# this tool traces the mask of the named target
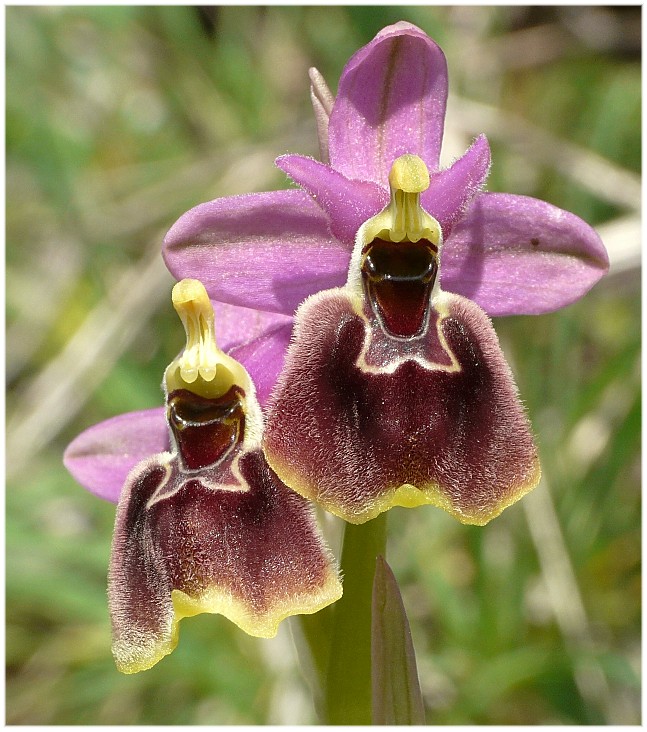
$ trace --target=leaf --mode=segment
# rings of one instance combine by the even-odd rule
[[[425,725],[424,707],[418,678],[415,655],[409,624],[397,582],[384,557],[378,556],[373,586],[372,609],[372,702],[373,725]]]

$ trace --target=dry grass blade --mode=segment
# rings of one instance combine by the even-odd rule
[[[594,638],[584,604],[545,476],[538,487],[524,498],[522,503],[533,542],[538,555],[543,578],[554,615],[569,652],[594,650]],[[575,665],[575,682],[580,693],[587,703],[603,711],[608,724],[624,724],[627,716],[631,719],[631,713],[626,714],[620,703],[616,703],[603,670],[598,662],[590,655],[585,659],[580,652],[580,658]]]
[[[600,199],[609,203],[635,211],[640,211],[642,203],[641,177],[617,165],[597,154],[573,143],[562,140],[520,117],[485,104],[449,95],[448,116],[453,127],[471,135],[485,132],[491,139],[503,141],[509,149],[517,149],[531,161],[552,167],[567,177],[581,185]]]
[[[163,265],[157,245],[143,257],[141,262],[123,273],[107,297],[94,308],[60,354],[49,362],[43,369],[26,387],[18,400],[19,406],[7,422],[7,453],[11,458],[7,466],[8,477],[14,476],[24,469],[34,454],[45,446],[81,408],[94,389],[100,384],[122,354],[144,328],[169,291],[171,278]]]

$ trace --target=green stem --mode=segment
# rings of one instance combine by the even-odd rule
[[[371,700],[371,620],[372,588],[377,556],[385,554],[387,513],[383,513],[375,519],[360,525],[347,524],[345,528],[341,563],[344,585],[344,595],[334,606],[333,629],[325,694],[325,722],[332,725],[372,725]]]
[[[291,629],[297,652],[301,671],[311,690],[314,706],[319,718],[323,719],[325,715],[323,709],[324,702],[323,691],[325,687],[330,653],[330,641],[332,634],[334,606],[328,606],[313,614],[299,616],[292,621]]]

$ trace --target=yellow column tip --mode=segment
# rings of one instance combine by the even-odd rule
[[[423,160],[418,156],[411,154],[406,154],[397,158],[393,163],[389,176],[389,181],[390,185],[393,190],[401,190],[407,193],[419,193],[424,191],[429,187],[430,179],[428,170]]]
[[[175,284],[172,291],[172,302],[175,307],[194,302],[199,305],[208,305],[211,310],[211,304],[204,285],[199,280],[186,278],[180,281]]]

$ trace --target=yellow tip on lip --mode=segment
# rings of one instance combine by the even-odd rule
[[[264,613],[258,613],[247,603],[237,598],[227,589],[216,587],[209,588],[199,597],[192,597],[177,589],[171,591],[173,613],[170,627],[158,635],[144,634],[128,644],[113,645],[113,653],[118,670],[125,674],[133,674],[150,669],[166,656],[172,653],[178,644],[180,622],[183,618],[205,613],[222,615],[252,637],[271,638],[276,636],[279,624],[288,617],[300,614],[313,614],[342,598],[342,586],[337,573],[331,568],[320,585],[288,597],[278,597]]]

